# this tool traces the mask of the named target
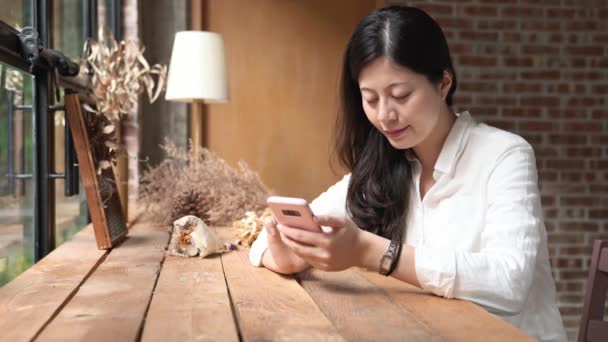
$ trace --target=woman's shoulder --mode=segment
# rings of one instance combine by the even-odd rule
[[[497,157],[507,152],[517,149],[529,150],[533,152],[533,149],[529,142],[519,135],[487,124],[481,121],[476,121],[472,126],[471,133],[469,139],[469,146],[491,154]]]

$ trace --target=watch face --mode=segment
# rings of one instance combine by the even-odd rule
[[[380,264],[380,270],[386,272],[390,269],[391,263],[391,258],[390,258],[385,255],[385,256],[382,257]]]

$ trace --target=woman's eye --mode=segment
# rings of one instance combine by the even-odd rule
[[[373,98],[369,99],[366,99],[366,102],[371,104],[377,102],[377,98]]]
[[[403,95],[399,94],[401,95],[394,95],[393,98],[397,100],[404,100],[410,95],[408,94],[401,94]]]

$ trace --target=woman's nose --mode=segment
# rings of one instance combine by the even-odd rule
[[[388,102],[386,99],[384,100],[379,101],[378,114],[378,120],[382,122],[390,122],[396,120],[396,113],[392,107]]]

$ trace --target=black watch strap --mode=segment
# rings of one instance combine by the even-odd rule
[[[391,241],[388,248],[386,252],[382,257],[380,261],[379,273],[385,276],[389,276],[395,269],[401,253],[402,243],[399,238],[398,240],[395,236]]]

